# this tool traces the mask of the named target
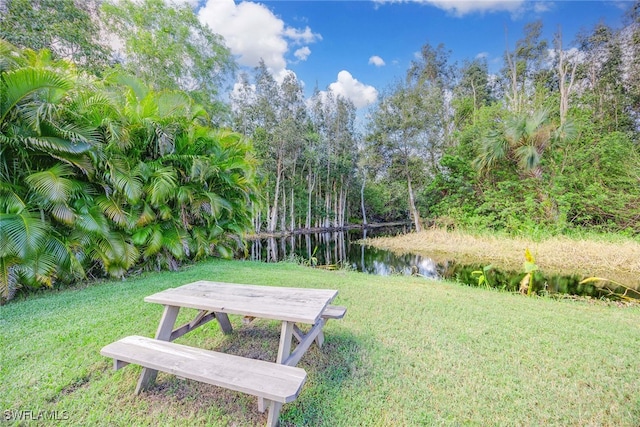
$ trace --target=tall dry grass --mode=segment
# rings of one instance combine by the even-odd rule
[[[475,235],[459,230],[450,231],[432,228],[421,232],[391,237],[380,237],[365,240],[365,244],[399,253],[416,253],[441,261],[454,258],[460,262],[469,263],[492,264],[497,267],[514,270],[521,269],[524,261],[524,251],[528,248],[534,256],[536,263],[543,271],[567,274],[577,274],[585,276],[596,276],[636,283],[640,280],[640,244],[630,240],[610,242],[562,237],[553,237],[540,241],[523,238],[489,235]]]

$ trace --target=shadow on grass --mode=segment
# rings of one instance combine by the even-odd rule
[[[370,371],[364,368],[368,360],[362,340],[347,330],[325,329],[325,341],[321,349],[314,344],[309,348],[297,366],[307,371],[307,380],[299,396],[294,402],[284,405],[280,417],[280,426],[319,425],[330,425],[335,402],[340,400],[344,394],[344,385]],[[189,413],[204,411],[218,420],[227,420],[230,425],[264,425],[267,416],[258,412],[256,398],[243,393],[236,392],[195,381],[179,379],[171,375],[159,373],[156,383],[145,394],[151,406],[167,404],[181,406]],[[232,334],[220,341],[213,338],[198,346],[212,350],[244,357],[275,362],[277,354],[280,335],[280,323],[258,319],[250,324],[235,328]],[[189,345],[188,334],[181,343]]]

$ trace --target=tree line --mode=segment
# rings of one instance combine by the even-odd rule
[[[640,128],[640,2],[635,2],[627,12],[622,27],[615,30],[603,24],[581,31],[568,49],[563,40],[562,28],[558,28],[550,42],[542,37],[542,21],[525,24],[522,38],[505,47],[503,66],[498,73],[490,73],[487,61],[480,57],[457,65],[444,45],[425,44],[402,78],[387,88],[369,113],[367,123],[361,128],[355,126],[355,109],[349,101],[317,89],[306,103],[302,96],[302,87],[293,74],[278,84],[261,64],[252,75],[244,75],[233,99],[234,129],[253,138],[266,191],[266,206],[262,216],[255,218],[255,229],[273,231],[317,226],[332,227],[357,222],[411,220],[418,231],[427,223],[501,230],[517,233],[561,233],[583,228],[636,235],[640,229],[640,201],[638,139]]]
[[[541,231],[559,233],[581,228],[637,234],[640,204],[638,133],[640,129],[640,2],[632,3],[620,29],[600,24],[579,34],[567,49],[560,27],[551,41],[543,39],[541,21],[526,24],[522,38],[505,47],[503,68],[491,73],[484,58],[454,63],[446,46],[425,44],[404,75],[386,89],[368,113],[366,123],[357,126],[356,108],[349,100],[317,87],[309,100],[293,72],[278,81],[263,64],[241,74],[222,38],[200,23],[191,7],[166,4],[163,0],[133,1],[7,0],[0,5],[0,207],[1,220],[0,291],[5,299],[17,286],[42,286],[83,277],[109,275],[119,277],[140,269],[175,268],[183,261],[214,254],[227,256],[241,248],[247,232],[271,232],[387,221],[411,221],[418,230],[428,223],[506,230],[517,233]]]

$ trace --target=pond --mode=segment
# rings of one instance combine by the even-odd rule
[[[256,239],[248,242],[248,254],[243,258],[255,261],[276,262],[290,259],[306,265],[332,269],[344,268],[376,275],[414,275],[434,279],[446,279],[472,286],[478,286],[480,271],[485,276],[483,285],[510,291],[519,291],[525,271],[509,271],[492,268],[479,264],[462,264],[453,259],[436,261],[432,258],[415,254],[401,254],[357,243],[367,237],[399,235],[408,232],[412,229],[408,226],[358,228],[346,230],[298,234],[294,234],[286,236]],[[579,283],[585,278],[576,275],[548,274],[538,271],[533,273],[532,291],[598,297],[615,297],[612,292],[622,293],[622,289],[606,289],[596,283]],[[634,298],[640,298],[640,293],[634,292],[626,294]]]

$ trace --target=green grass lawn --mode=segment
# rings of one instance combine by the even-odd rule
[[[142,301],[145,295],[200,279],[282,286],[329,288],[340,290],[335,303],[349,307],[345,319],[330,321],[325,328],[326,343],[320,351],[314,344],[298,365],[308,372],[307,382],[297,400],[283,406],[280,425],[373,426],[452,425],[503,426],[636,426],[640,424],[640,307],[567,300],[535,298],[409,277],[379,277],[352,272],[315,270],[291,264],[267,264],[237,261],[210,261],[177,272],[149,274],[124,281],[105,282],[85,288],[43,293],[0,307],[1,346],[0,419],[15,411],[57,411],[57,416],[67,418],[62,425],[149,426],[220,425],[239,426],[264,424],[266,417],[257,411],[256,398],[160,373],[155,386],[139,396],[133,395],[140,367],[132,365],[113,372],[112,361],[98,354],[104,345],[131,334],[153,336],[163,307]],[[279,334],[278,322],[259,320],[244,326],[239,316],[230,316],[235,332],[225,337],[214,321],[178,339],[178,343],[275,361]],[[179,321],[194,313],[186,311]]]

